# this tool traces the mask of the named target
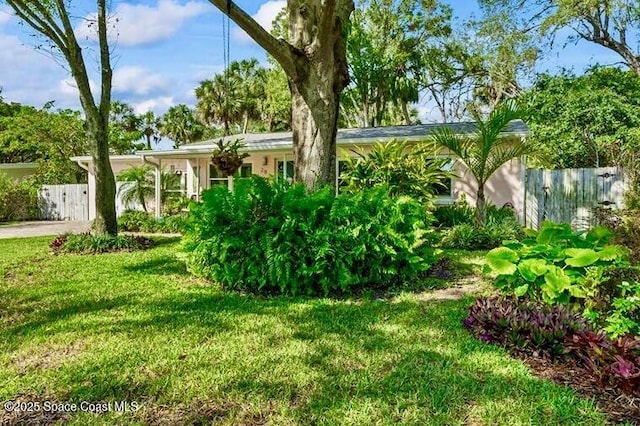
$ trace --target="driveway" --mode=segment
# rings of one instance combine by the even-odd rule
[[[31,221],[29,222],[22,222],[6,225],[0,224],[0,239],[15,238],[43,236],[52,236],[68,232],[78,233],[88,231],[90,227],[90,221]]]

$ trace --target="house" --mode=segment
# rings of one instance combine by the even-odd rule
[[[10,178],[8,179],[19,181],[31,176],[34,175],[38,168],[38,163],[34,162],[22,162],[18,163],[0,163],[0,173],[4,174]]]
[[[211,154],[216,145],[217,139],[188,144],[172,150],[160,151],[139,151],[134,155],[112,156],[111,161],[114,174],[132,166],[147,164],[155,167],[157,177],[163,168],[183,177],[182,186],[187,196],[198,199],[202,191],[225,179],[220,178],[211,162]],[[242,139],[246,146],[243,150],[249,154],[240,171],[241,176],[277,176],[287,179],[293,177],[292,132],[234,135],[225,139]],[[340,171],[340,156],[352,148],[362,148],[366,151],[377,142],[387,142],[394,139],[407,140],[417,143],[428,141],[436,128],[446,125],[459,135],[474,133],[475,125],[472,121],[454,123],[348,129],[339,130],[337,135],[338,159],[336,166]],[[526,169],[525,159],[516,159],[504,165],[487,183],[486,190],[487,199],[497,206],[511,204],[522,218],[524,209],[524,177]],[[454,162],[452,166],[456,173],[447,192],[438,197],[437,203],[452,203],[464,195],[470,204],[475,204],[476,186],[474,178],[461,162]],[[95,178],[92,157],[73,157],[72,160],[88,171],[89,219],[95,219]],[[531,132],[522,120],[513,120],[500,137],[519,139],[526,138]],[[156,205],[156,214],[160,213],[160,206]],[[156,196],[161,188],[156,184]],[[437,156],[448,156],[445,151]]]

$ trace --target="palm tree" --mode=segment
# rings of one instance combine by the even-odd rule
[[[506,129],[510,122],[523,116],[523,111],[514,100],[508,100],[495,108],[485,120],[476,109],[471,113],[476,122],[476,132],[471,135],[456,135],[451,128],[443,127],[436,130],[433,135],[435,148],[445,148],[465,164],[476,180],[478,185],[477,191],[476,218],[477,225],[483,226],[486,221],[486,209],[485,186],[490,177],[503,165],[509,161],[527,155],[533,154],[530,146],[520,139],[501,137],[500,133]]]
[[[126,182],[119,189],[118,194],[126,205],[130,205],[134,203],[139,203],[142,207],[144,211],[148,213],[146,201],[155,196],[155,184],[154,186],[155,175],[151,166],[135,166],[124,170],[118,174],[118,181]],[[162,205],[171,197],[173,192],[180,189],[180,176],[170,172],[162,170],[160,174],[160,184],[161,188],[160,197],[160,201]]]
[[[118,189],[118,194],[126,205],[130,205],[135,203],[139,203],[145,212],[149,212],[146,205],[146,200],[154,196],[154,189],[153,180],[148,177],[153,177],[152,168],[149,166],[135,166],[124,170],[118,174],[118,181],[126,182]]]
[[[203,131],[202,125],[198,122],[192,110],[186,104],[180,104],[170,108],[162,117],[159,129],[161,135],[165,136],[173,140],[176,149],[181,145],[197,141],[202,137]]]
[[[148,111],[139,117],[140,123],[141,121],[142,132],[146,140],[146,149],[151,151],[151,140],[153,139],[154,143],[158,143],[161,139],[159,128],[160,126],[160,119],[156,117],[153,111]]]
[[[249,60],[235,61],[231,64],[228,72],[229,78],[233,80],[234,88],[238,88],[242,96],[238,98],[239,112],[242,118],[242,133],[246,134],[248,130],[249,120],[260,118],[259,104],[261,99],[265,99],[266,70],[260,66],[258,60],[254,58]]]
[[[195,93],[198,100],[196,109],[202,121],[207,124],[211,125],[222,124],[225,136],[231,135],[231,123],[238,122],[241,115],[241,104],[237,81],[224,74],[218,74],[211,80],[205,80],[200,82],[200,86],[195,89]]]

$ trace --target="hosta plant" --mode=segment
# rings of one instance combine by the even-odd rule
[[[598,226],[586,234],[572,231],[570,225],[545,222],[540,232],[530,231],[528,237],[520,242],[507,242],[501,247],[492,250],[486,255],[488,270],[497,274],[495,285],[505,293],[519,297],[525,296],[534,300],[541,300],[549,304],[566,304],[591,298],[597,293],[599,284],[604,281],[604,272],[608,267],[624,265],[627,252],[624,247],[607,244],[612,236],[611,232]]]

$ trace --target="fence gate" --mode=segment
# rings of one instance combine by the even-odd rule
[[[538,169],[527,169],[525,187],[525,225],[537,230],[545,220],[570,223],[575,230],[585,230],[595,225],[595,218],[591,211],[596,207],[606,207],[616,209],[623,208],[623,199],[627,184],[622,169],[615,167],[605,168],[544,170]]]
[[[74,221],[89,220],[88,184],[69,184],[67,185],[44,185],[39,191],[39,203],[41,214],[41,218],[45,220],[61,220]]]

